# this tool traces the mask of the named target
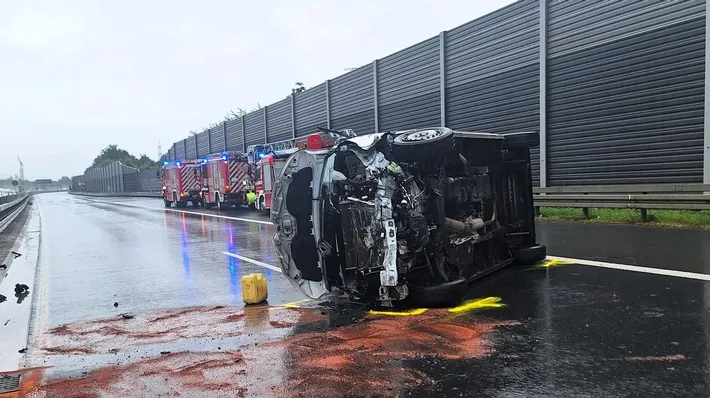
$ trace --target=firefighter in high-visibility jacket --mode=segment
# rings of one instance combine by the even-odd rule
[[[252,191],[250,191],[246,193],[247,202],[248,206],[254,206],[257,199],[257,195]]]

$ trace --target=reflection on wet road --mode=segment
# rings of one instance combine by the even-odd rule
[[[277,265],[271,242],[271,225],[204,215],[162,211],[157,200],[125,200],[125,206],[61,194],[41,195],[43,263],[47,314],[38,314],[29,364],[45,367],[43,393],[48,397],[125,396],[421,396],[704,396],[710,389],[710,282],[556,262],[547,267],[508,267],[473,284],[470,301],[452,309],[413,309],[405,314],[371,310],[334,296],[320,302],[304,301],[280,273],[222,253],[228,252],[263,263]],[[241,303],[240,276],[261,271],[269,278],[269,305],[245,306]],[[228,217],[249,218],[253,216],[236,211],[220,213]]]

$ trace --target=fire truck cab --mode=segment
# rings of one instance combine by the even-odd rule
[[[239,152],[225,152],[211,155],[204,159],[202,164],[204,178],[203,197],[206,208],[215,207],[219,210],[233,205],[240,206],[248,204],[248,194],[254,190],[254,183],[255,165],[248,162],[247,156]]]
[[[256,196],[255,207],[264,214],[269,214],[272,204],[272,194],[275,182],[279,177],[289,156],[300,149],[332,147],[338,140],[348,136],[355,136],[351,129],[341,131],[320,129],[324,132],[315,133],[302,137],[261,145],[253,145],[247,148],[247,154],[249,161],[256,164],[256,178],[254,188]]]
[[[162,190],[165,207],[170,207],[174,204],[176,208],[186,207],[188,202],[194,207],[203,205],[202,196],[202,186],[203,180],[202,173],[201,162],[197,161],[177,161],[175,162],[164,162],[162,169],[162,181],[163,185]]]

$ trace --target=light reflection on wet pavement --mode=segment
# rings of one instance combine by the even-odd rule
[[[471,302],[460,310],[428,309],[405,316],[373,312],[334,296],[320,302],[304,301],[281,274],[222,254],[226,251],[276,265],[276,258],[271,243],[271,225],[161,211],[159,202],[148,199],[125,202],[146,207],[125,207],[62,194],[43,195],[40,200],[44,221],[41,244],[49,246],[42,265],[49,269],[47,321],[37,327],[29,365],[46,366],[40,396],[56,397],[129,396],[423,396],[705,396],[710,389],[710,282],[563,264],[552,267],[508,268],[483,279],[472,286]],[[241,303],[240,276],[262,271],[269,279],[269,300],[267,305],[245,306]],[[236,211],[221,214],[253,217]]]

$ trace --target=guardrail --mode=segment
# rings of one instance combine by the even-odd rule
[[[102,197],[139,197],[158,198],[162,198],[162,191],[140,192],[134,192],[112,193],[101,193],[85,192],[71,191],[68,193],[79,196]]]
[[[4,231],[7,226],[22,212],[26,206],[28,202],[30,195],[28,194],[23,194],[10,202],[0,205],[0,233]]]
[[[648,209],[710,210],[710,195],[703,193],[710,192],[710,184],[642,184],[638,185],[571,186],[557,187],[533,188],[535,210],[538,215],[540,207],[562,207],[581,208],[585,217],[589,216],[588,208],[619,208],[640,209],[643,222],[648,220]]]

